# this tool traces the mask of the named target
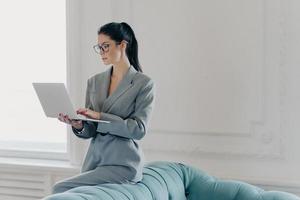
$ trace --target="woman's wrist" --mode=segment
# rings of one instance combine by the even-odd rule
[[[82,122],[82,126],[73,126],[76,130],[80,132],[81,131],[82,131],[84,127],[83,123],[85,122]]]
[[[83,125],[82,127],[76,128],[75,129],[79,131],[81,131],[83,129]]]

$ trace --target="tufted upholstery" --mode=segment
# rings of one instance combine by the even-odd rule
[[[187,200],[185,199],[192,200],[300,200],[300,198],[292,194],[278,191],[265,191],[255,186],[243,182],[231,180],[221,180],[211,176],[199,169],[179,163],[165,162],[160,161],[150,163],[145,166],[143,172],[143,180],[135,185],[127,184],[105,184],[94,186],[85,186],[74,188],[61,194],[57,194],[46,197],[45,200]]]

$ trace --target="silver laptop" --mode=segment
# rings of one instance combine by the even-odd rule
[[[58,118],[60,112],[61,113],[66,114],[71,119],[88,121],[99,122],[110,123],[110,121],[92,119],[76,113],[64,83],[32,83],[33,86],[36,92],[43,109],[46,116],[49,117],[54,118]]]

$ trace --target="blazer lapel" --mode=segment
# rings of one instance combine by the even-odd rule
[[[108,97],[110,82],[110,78],[112,73],[113,67],[111,66],[109,70],[108,69],[105,75],[105,81],[104,86],[105,90],[105,99],[103,104],[102,109],[103,112],[107,112],[118,98],[125,93],[128,89],[132,87],[133,83],[133,78],[137,71],[135,69],[131,64],[128,71],[124,76],[113,93],[109,96]]]
[[[96,84],[100,87],[95,89],[96,91],[100,91],[97,95],[96,99],[98,100],[97,104],[99,105],[99,111],[103,110],[105,101],[107,98],[108,94],[108,90],[110,82],[110,77],[111,69],[109,68],[110,69],[106,70],[103,78],[99,79]]]

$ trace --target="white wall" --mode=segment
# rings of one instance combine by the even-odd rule
[[[231,0],[227,1],[203,0],[184,1],[177,0],[153,1],[129,0],[92,0],[86,1],[70,0],[69,64],[71,67],[69,84],[75,84],[78,91],[70,91],[78,106],[83,106],[87,78],[107,69],[91,48],[97,41],[97,28],[110,21],[125,21],[132,25],[139,43],[140,60],[145,72],[155,80],[157,87],[157,97],[148,135],[143,139],[142,144],[148,161],[157,160],[166,160],[182,162],[198,167],[218,177],[243,180],[265,188],[288,191],[300,195],[300,169],[299,142],[300,118],[299,71],[300,59],[298,55],[300,48],[300,2],[296,0]],[[83,150],[87,145],[87,141],[82,141],[70,135],[76,147],[72,155],[79,164],[84,155]],[[35,170],[31,172],[46,174],[44,193],[48,193],[55,177],[63,177],[61,171],[53,170],[47,173]]]

